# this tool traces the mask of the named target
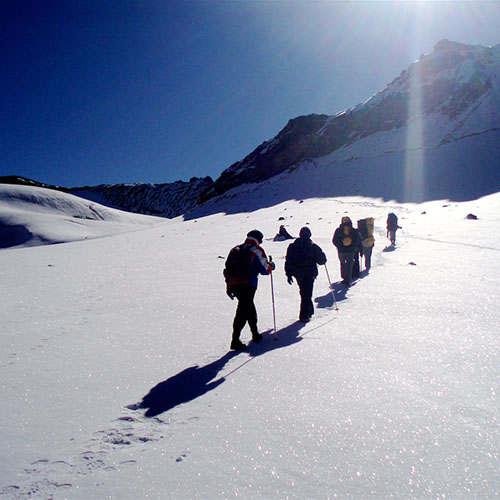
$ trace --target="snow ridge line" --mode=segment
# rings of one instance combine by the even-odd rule
[[[497,248],[469,243],[449,241],[427,238],[415,236],[409,236],[409,238],[425,241],[434,242],[453,245],[457,245],[477,248],[486,250],[490,250],[500,252],[500,248]]]

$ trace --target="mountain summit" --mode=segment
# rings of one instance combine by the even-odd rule
[[[332,116],[313,114],[292,119],[276,137],[263,143],[242,160],[228,167],[200,198],[201,203],[244,183],[254,183],[267,179],[295,166],[329,156],[332,162],[375,157],[385,153],[428,150],[475,135],[500,130],[500,44],[493,47],[471,46],[446,40],[442,40],[435,45],[433,52],[422,56],[414,62],[384,89],[361,104]]]

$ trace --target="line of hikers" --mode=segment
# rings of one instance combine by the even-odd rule
[[[224,274],[227,294],[232,300],[236,298],[238,302],[233,323],[232,341],[229,347],[233,350],[244,350],[247,346],[240,339],[240,334],[247,322],[250,328],[253,342],[258,342],[263,339],[257,328],[257,314],[254,299],[258,283],[258,275],[270,275],[275,268],[275,264],[269,259],[261,246],[264,237],[261,231],[255,229],[248,233],[245,242],[231,249],[225,263]],[[318,274],[318,265],[325,265],[327,261],[326,255],[318,245],[312,242],[310,229],[306,225],[300,229],[299,236],[287,248],[284,268],[288,283],[292,286],[294,278],[298,284],[301,301],[298,321],[308,322],[314,313],[312,298],[314,282]],[[332,241],[338,252],[342,282],[348,288],[354,280],[360,277],[360,256],[365,259],[365,268],[368,272],[371,267],[371,258],[375,240],[373,236],[374,218],[359,219],[355,229],[350,218],[346,216],[341,218],[341,223],[334,233]],[[396,232],[398,228],[397,217],[391,212],[387,219],[387,237],[390,237],[391,245],[395,245]],[[273,240],[277,241],[294,238],[280,225],[280,230]]]

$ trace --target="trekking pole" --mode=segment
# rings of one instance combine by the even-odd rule
[[[328,271],[326,264],[325,262],[325,269],[329,284],[330,290],[331,291],[334,303],[334,308],[337,312],[338,310],[338,308],[334,292],[332,288],[332,286]]]
[[[277,341],[276,319],[275,308],[274,292],[273,279],[273,273],[271,269],[270,275],[271,285],[272,305],[273,313],[274,333],[274,340]],[[269,256],[269,262],[272,263],[272,256]]]

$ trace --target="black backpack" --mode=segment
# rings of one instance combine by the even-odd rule
[[[251,265],[254,255],[251,244],[242,244],[231,249],[226,260],[223,273],[226,280],[240,282],[246,282],[250,276]]]
[[[393,213],[392,212],[388,214],[387,223],[387,227],[392,230],[397,229],[398,225],[398,220],[397,216]]]

